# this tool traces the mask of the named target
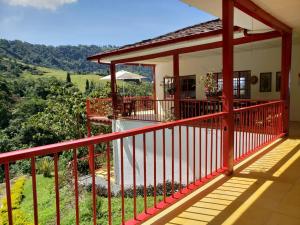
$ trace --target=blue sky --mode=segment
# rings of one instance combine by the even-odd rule
[[[51,45],[67,45],[89,44],[104,45],[108,44],[115,45],[122,45],[142,40],[166,33],[183,27],[212,19],[213,17],[207,14],[185,4],[178,0],[0,0],[0,38],[12,40],[18,39],[32,43]]]

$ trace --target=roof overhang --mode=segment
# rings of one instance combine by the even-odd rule
[[[276,30],[288,32],[292,29],[299,34],[300,30],[300,15],[299,11],[300,7],[300,1],[298,0],[234,0],[235,5],[234,16],[234,25],[250,30],[257,31],[276,29]],[[217,17],[222,18],[222,0],[181,0],[189,5],[197,8],[201,10],[209,13]]]

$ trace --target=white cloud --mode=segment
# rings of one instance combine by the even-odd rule
[[[43,9],[54,10],[63,5],[77,2],[77,0],[2,0],[6,3],[13,6],[34,7],[34,8]]]

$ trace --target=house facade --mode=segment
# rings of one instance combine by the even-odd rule
[[[91,57],[89,59],[109,63],[116,61],[124,62],[128,61],[134,65],[149,65],[153,67],[154,92],[152,100],[140,101],[152,106],[148,108],[144,108],[137,112],[137,116],[119,116],[112,120],[114,133],[166,122],[171,115],[171,120],[198,116],[221,111],[222,100],[221,96],[223,88],[222,61],[222,48],[218,46],[222,39],[222,22],[220,18],[185,28],[148,40],[125,46],[115,50]],[[281,37],[270,28],[264,31],[244,28],[235,25],[234,30],[234,38],[241,41],[234,46],[233,87],[234,100],[242,105],[248,102],[255,103],[280,100],[281,70],[282,63],[281,58]],[[300,50],[299,38],[295,36],[293,42],[292,63],[290,81],[290,121],[300,121],[300,108],[296,103],[300,97],[300,66],[297,62]],[[123,147],[117,142],[114,146],[114,172],[117,184],[121,184],[121,176],[120,153],[124,148],[124,169],[131,171],[133,164],[131,154],[133,150],[133,145],[131,139],[123,142]],[[220,96],[213,99],[206,96],[205,79],[211,73]],[[136,168],[143,168],[143,137],[136,137],[136,157],[141,160],[136,160]],[[189,142],[189,146],[193,146],[193,131],[188,132],[183,128],[184,136],[179,134],[178,130],[174,132],[174,139],[178,140],[182,136],[182,143]],[[166,179],[170,181],[172,173],[171,166],[167,163],[173,161],[169,158],[172,156],[170,142],[166,146],[166,174]],[[153,134],[148,134],[146,147],[149,155],[153,155]],[[143,185],[143,170],[137,170],[137,184]],[[181,162],[185,162],[188,158],[193,159],[192,152],[182,154]],[[220,129],[209,129],[208,134],[213,133],[213,137],[219,138]],[[132,176],[127,176],[124,182],[128,185],[132,184]],[[162,145],[163,141],[161,133],[156,140],[158,145]],[[176,101],[179,97],[179,117],[176,113]],[[171,132],[166,130],[166,140],[171,140]],[[163,161],[163,152],[158,152],[158,161]],[[163,163],[158,163],[158,174],[162,171]],[[179,83],[176,88],[174,70],[177,74]],[[179,156],[179,147],[175,145],[175,156]],[[221,145],[213,146],[217,152],[221,152]],[[174,67],[175,60],[178,64],[177,73]],[[183,144],[183,152],[187,151],[187,145]],[[198,168],[202,161],[198,160],[195,164]],[[175,181],[179,181],[179,174],[175,174]],[[151,171],[152,165],[148,163],[147,170]],[[153,179],[147,179],[149,184],[153,185]],[[184,52],[174,57],[174,52]],[[195,149],[199,148],[200,143],[195,143]],[[204,139],[206,130],[201,130]],[[214,158],[214,154],[209,154],[208,158]],[[199,134],[201,129],[197,128],[195,132]],[[162,173],[160,175],[158,181],[162,181]],[[176,93],[169,92],[177,88]],[[190,165],[189,170],[193,170],[193,165]],[[236,134],[234,142],[239,139]],[[220,158],[214,164],[221,162]],[[153,177],[149,171],[149,177]],[[183,167],[184,172],[188,169]],[[210,148],[210,142],[207,147]]]
[[[73,179],[74,191],[74,219],[79,225],[81,216],[77,149],[84,148],[89,150],[92,208],[91,224],[99,224],[99,214],[110,224],[158,224],[253,224],[299,224],[299,158],[300,134],[292,134],[290,128],[299,129],[299,123],[289,125],[289,121],[299,121],[299,62],[300,0],[182,0],[187,4],[205,11],[221,19],[197,25],[155,38],[89,57],[88,59],[97,63],[109,64],[111,76],[111,98],[87,101],[88,131],[90,136],[90,122],[96,121],[112,123],[114,132],[60,143],[4,153],[0,154],[0,164],[4,165],[7,209],[7,217],[10,225],[14,225],[10,173],[10,164],[24,160],[30,161],[31,169],[33,213],[34,224],[39,224],[39,199],[37,195],[36,158],[52,157],[54,170],[53,174],[55,198],[56,224],[60,224],[60,187],[59,166],[61,153],[68,152],[73,156],[71,175]],[[119,98],[116,83],[116,68],[119,64],[152,66],[155,89],[153,98]],[[105,157],[106,198],[100,213],[97,210],[97,182],[95,168],[95,149],[99,144],[104,151]],[[217,89],[223,93],[218,100],[207,99],[202,80],[209,74],[214,74]],[[116,182],[119,186],[119,196],[114,198],[111,178],[113,169],[116,174]],[[127,195],[127,186],[132,187],[132,194]],[[115,211],[113,205],[121,206]]]

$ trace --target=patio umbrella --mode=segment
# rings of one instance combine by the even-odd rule
[[[116,72],[116,79],[119,80],[137,80],[141,81],[141,79],[147,78],[143,76],[141,76],[141,75],[130,72],[123,70]],[[111,75],[108,75],[102,78],[100,79],[103,80],[111,80]]]
[[[137,80],[141,81],[141,79],[147,78],[143,76],[141,76],[141,75],[130,72],[123,70],[120,71],[116,72],[116,80],[123,80],[123,94],[124,92],[124,80]],[[108,75],[106,76],[100,79],[103,80],[111,80],[111,75]]]

